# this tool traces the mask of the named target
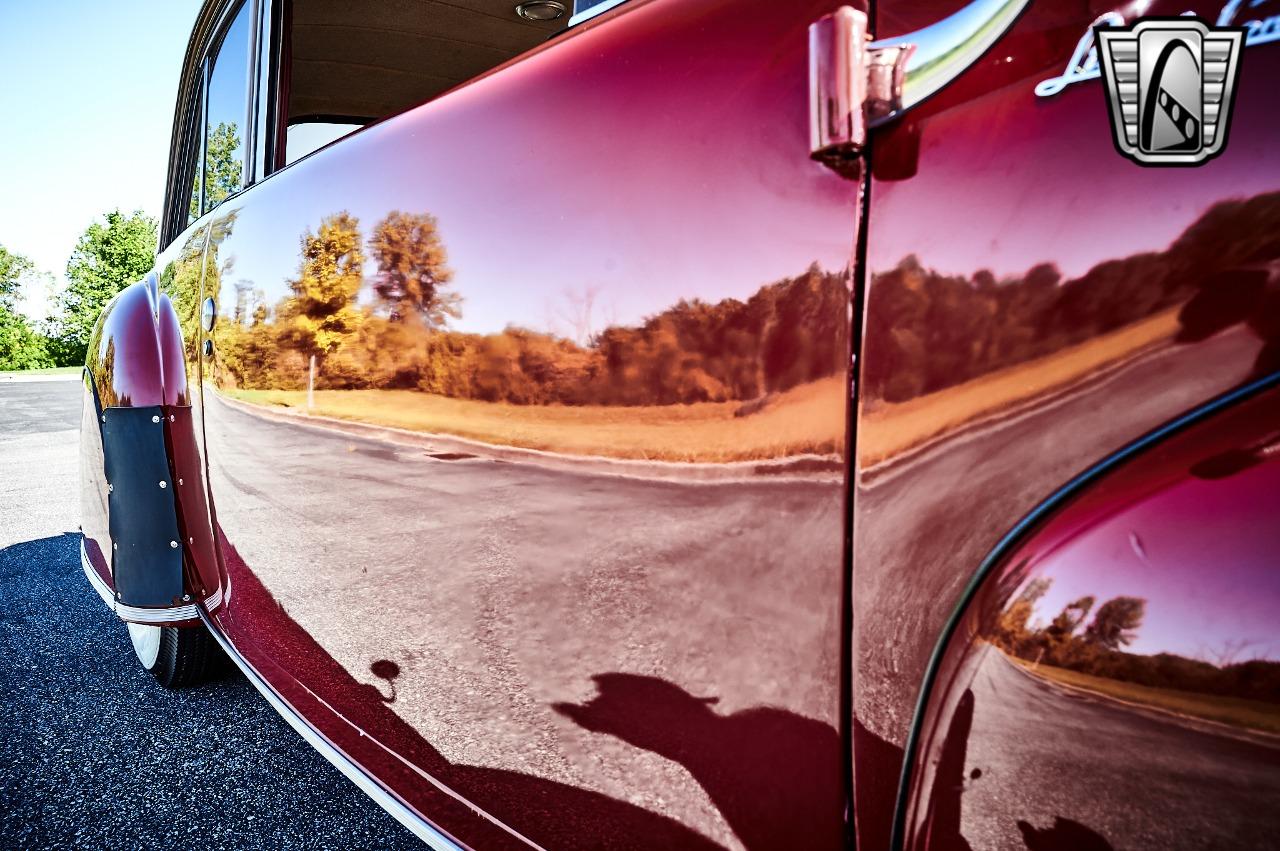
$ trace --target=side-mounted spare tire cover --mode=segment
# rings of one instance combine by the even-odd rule
[[[92,405],[96,429],[90,430],[87,415],[81,432],[83,508],[87,567],[101,579],[110,579],[115,605],[140,609],[184,607],[218,589],[216,568],[197,572],[195,582],[184,581],[185,557],[191,554],[185,540],[210,550],[208,524],[184,366],[182,336],[177,317],[167,295],[159,294],[151,278],[123,290],[104,310],[91,339],[86,360],[86,408]],[[192,516],[185,521],[179,508],[190,501]],[[127,619],[152,620],[146,613],[134,612]],[[156,621],[173,621],[174,613],[157,614]],[[191,470],[174,469],[179,456]],[[212,567],[212,552],[205,557]],[[182,449],[175,457],[172,446]]]
[[[105,408],[101,418],[106,479],[108,483],[109,527],[113,548],[111,561],[118,600],[125,605],[151,607],[183,605],[182,549],[180,542],[164,432],[164,414],[161,406]]]

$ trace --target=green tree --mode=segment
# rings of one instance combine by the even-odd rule
[[[80,238],[67,266],[68,285],[60,300],[61,315],[56,320],[56,341],[69,363],[83,362],[90,334],[101,310],[112,297],[129,285],[142,279],[154,265],[157,242],[157,222],[139,210],[127,216],[116,209],[106,214],[104,222],[93,222]]]
[[[344,211],[323,219],[317,233],[306,231],[301,240],[301,259],[298,277],[288,283],[293,294],[282,301],[277,311],[282,324],[281,343],[306,355],[315,355],[322,359],[332,355],[357,334],[365,315],[355,303],[363,278],[364,257],[358,219]]]
[[[24,317],[20,314],[0,306],[0,371],[34,369],[50,367],[56,365],[53,357],[48,353],[45,338],[32,329]]]
[[[223,122],[209,129],[206,144],[204,176],[205,180],[205,197],[204,210],[211,210],[224,199],[241,189],[243,174],[243,163],[240,156],[241,142],[238,132],[238,125],[234,122]],[[195,220],[201,213],[199,206],[199,182],[202,174],[198,168],[193,178],[193,188],[189,211],[190,219]]]
[[[996,624],[995,637],[1007,650],[1017,652],[1029,638],[1028,626],[1036,604],[1049,590],[1053,580],[1049,577],[1038,577],[1029,581],[1013,601],[1001,614]]]
[[[1098,610],[1085,633],[1085,638],[1093,643],[1112,650],[1116,650],[1131,643],[1136,637],[1136,632],[1141,626],[1145,613],[1145,599],[1126,596],[1120,596],[1107,601]]]
[[[375,292],[391,310],[393,319],[403,319],[415,314],[424,320],[429,327],[442,327],[449,318],[460,318],[461,297],[445,288],[454,275],[447,265],[447,254],[439,233],[436,218],[428,213],[416,214],[393,211],[377,224],[368,246],[371,256],[378,268],[374,283]]]
[[[1091,595],[1087,595],[1067,604],[1059,614],[1054,619],[1046,631],[1054,640],[1063,640],[1071,636],[1080,625],[1087,617],[1095,602],[1095,598]]]
[[[5,248],[0,245],[0,306],[10,310],[15,309],[18,292],[20,288],[24,277],[32,271],[33,267],[28,259]]]
[[[17,312],[17,297],[24,278],[32,272],[33,267],[29,260],[0,246],[0,370],[15,370],[47,367],[53,365],[53,359],[49,356],[43,336],[32,329],[24,316]]]

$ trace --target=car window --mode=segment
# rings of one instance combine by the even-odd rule
[[[241,189],[244,181],[245,137],[250,75],[249,42],[251,20],[250,3],[240,7],[213,55],[207,94],[204,134],[204,187],[202,212],[207,212],[227,197]]]
[[[204,81],[202,77],[197,85],[198,93],[194,100],[193,113],[185,130],[182,165],[183,181],[187,172],[192,174],[190,198],[187,205],[186,224],[190,225],[199,217],[201,210],[201,194],[203,146]]]
[[[300,158],[360,128],[364,124],[359,122],[327,121],[307,121],[290,124],[286,130],[286,147],[285,166]]]
[[[285,148],[276,161],[281,167],[357,128],[420,104],[542,43],[567,25],[572,4],[569,0],[513,0],[508,4],[423,0],[407,3],[354,3],[349,0],[293,0],[290,10],[281,77],[286,81],[278,121],[285,129]]]
[[[625,0],[576,0],[574,7],[574,14],[570,22],[571,27],[622,4]]]

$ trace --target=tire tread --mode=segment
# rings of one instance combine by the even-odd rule
[[[178,689],[196,685],[208,679],[215,673],[221,650],[204,625],[200,624],[192,627],[163,627],[160,651],[151,672],[165,688]]]

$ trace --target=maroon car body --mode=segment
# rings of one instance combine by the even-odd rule
[[[285,127],[327,24],[294,3],[209,1],[201,11],[183,67],[157,269],[107,306],[89,350],[82,435],[84,564],[92,584],[126,622],[210,634],[299,733],[433,847],[984,848],[1265,847],[1280,783],[1280,532],[1280,407],[1280,158],[1270,81],[1280,69],[1280,45],[1247,48],[1226,151],[1200,169],[1143,169],[1114,152],[1101,83],[1086,74],[1055,87],[1100,16],[1137,13],[1099,3],[874,3],[874,36],[911,42],[942,20],[988,36],[927,98],[879,122],[846,159],[810,155],[811,27],[843,6],[838,0],[639,0],[582,10],[567,31],[477,77],[293,162]],[[212,157],[220,58],[243,32],[248,73],[234,173]],[[1205,21],[1275,27],[1276,9],[1195,3]],[[399,37],[373,20],[361,38]]]

